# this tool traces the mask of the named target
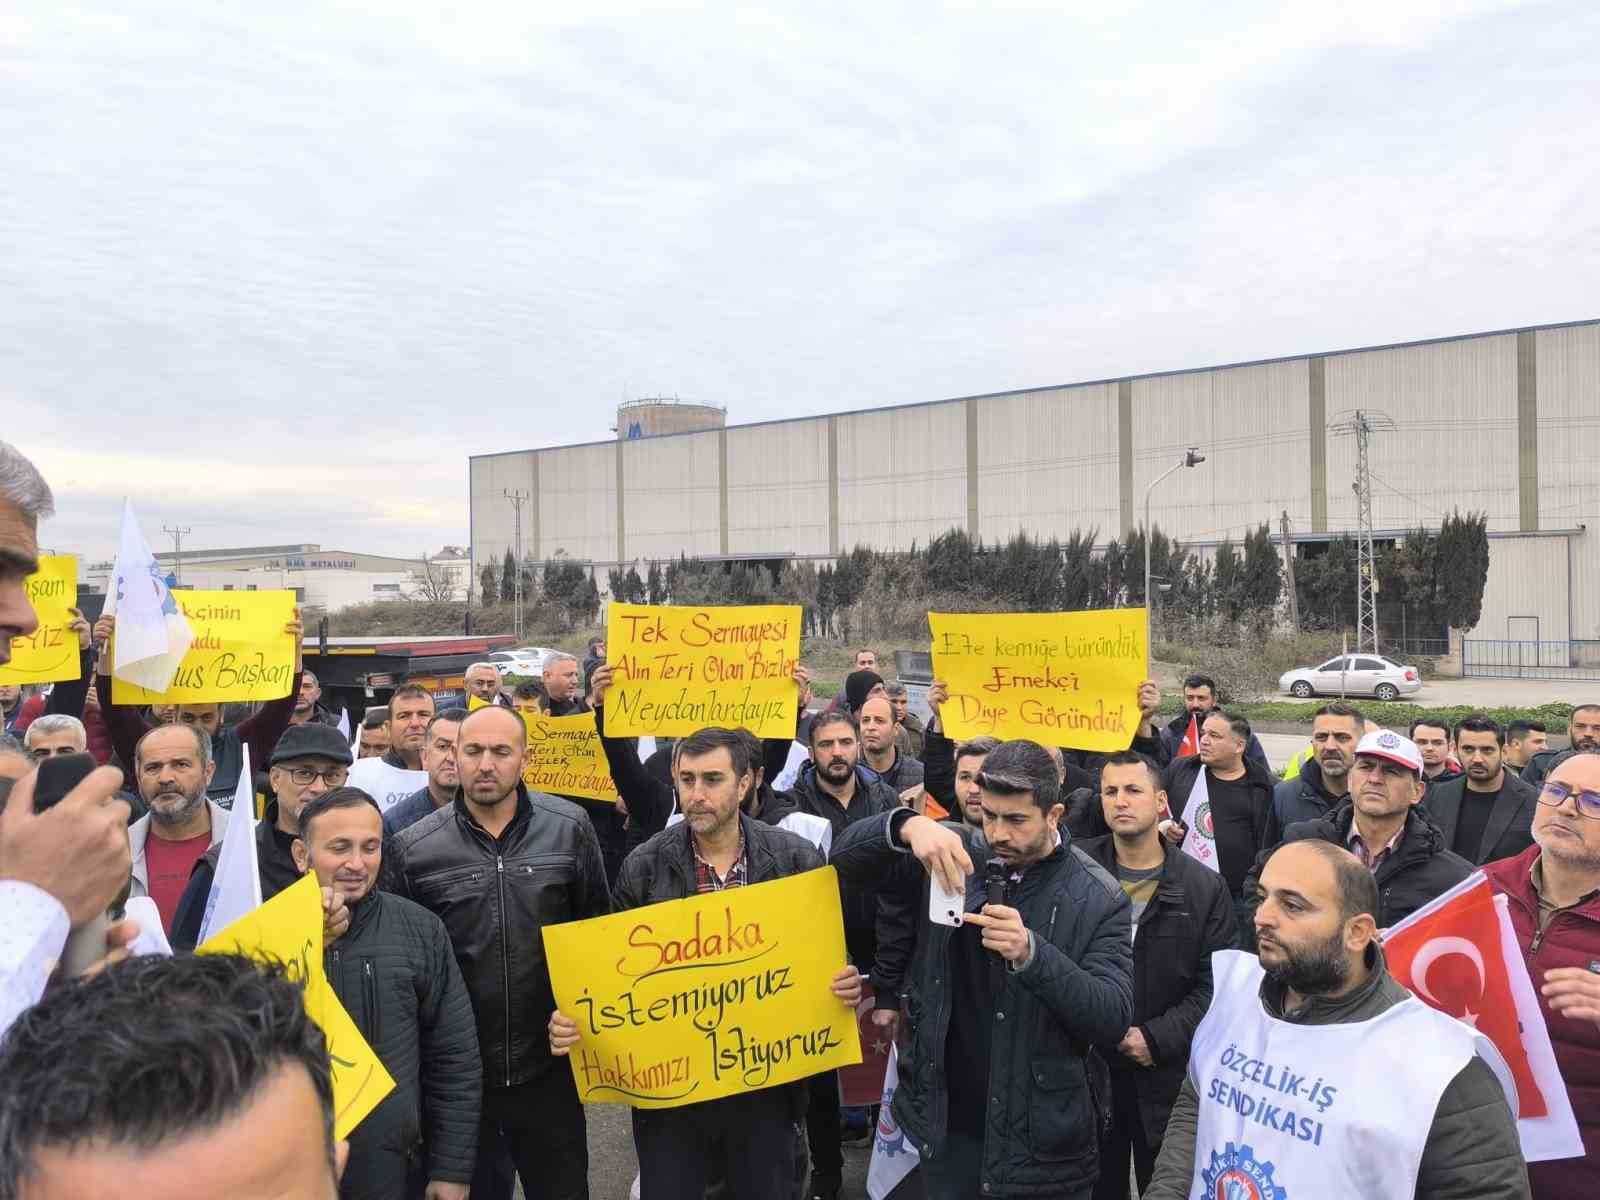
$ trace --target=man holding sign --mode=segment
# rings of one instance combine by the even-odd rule
[[[754,820],[741,813],[741,801],[755,782],[749,740],[734,730],[711,727],[692,734],[677,746],[676,779],[684,821],[653,837],[627,857],[616,891],[617,908],[624,910],[765,883],[823,867],[823,858],[805,838]],[[793,1194],[797,1182],[796,1129],[809,1104],[809,1090],[803,1078],[774,1086],[741,1087],[734,1094],[673,1107],[635,1107],[633,1115],[634,1136],[640,1164],[641,1200],[702,1200],[708,1182],[725,1177],[732,1197],[774,1199]],[[570,1057],[585,1039],[578,1012],[555,1012],[549,1021],[551,1053]],[[862,991],[861,976],[854,966],[840,965],[829,984],[849,1026]],[[776,995],[787,988],[820,986],[821,980],[792,979],[786,966],[743,989]],[[715,1056],[720,1063],[737,1045],[740,1060],[782,1044],[747,1043],[741,1029],[713,1028],[730,1045]],[[753,945],[761,937],[758,926],[741,916],[736,902],[727,906],[726,928]],[[819,1070],[840,1060],[821,1060],[822,1053],[842,1048],[823,1038],[807,1041],[797,1053],[817,1052]],[[704,943],[721,935],[712,933],[689,956],[694,959],[713,953]],[[842,946],[842,931],[836,923],[831,937]],[[654,1013],[663,1000],[655,999],[644,1011]],[[718,951],[733,954],[732,944],[722,944]],[[685,1063],[686,1082],[694,1068]]]
[[[176,722],[201,728],[212,740],[215,769],[208,787],[209,797],[226,807],[233,801],[243,760],[243,745],[249,743],[251,763],[267,763],[282,733],[289,727],[300,688],[303,628],[298,608],[291,608],[290,618],[279,636],[292,642],[292,652],[285,644],[284,655],[292,654],[292,674],[280,696],[268,700],[251,716],[231,726],[222,725],[222,703],[232,698],[219,689],[224,685],[215,675],[209,677],[209,684],[200,691],[211,698],[180,701],[176,707]],[[110,673],[110,649],[117,618],[105,614],[95,623],[94,638],[102,647],[96,686],[101,708],[117,756],[125,763],[133,763],[133,752],[140,739],[154,726],[144,720],[135,704],[117,702]],[[190,651],[190,657],[209,652],[199,645]],[[243,594],[238,602],[244,604],[249,594]]]

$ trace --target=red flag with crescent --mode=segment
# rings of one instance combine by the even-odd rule
[[[1391,974],[1424,1003],[1473,1027],[1494,1044],[1511,1071],[1517,1089],[1520,1119],[1541,1118],[1550,1112],[1532,1067],[1502,942],[1503,930],[1490,884],[1480,873],[1428,908],[1396,926],[1384,938],[1383,945]],[[1542,1017],[1536,1011],[1531,1018],[1542,1025]]]
[[[1199,754],[1199,725],[1196,717],[1191,713],[1186,730],[1179,747],[1177,757],[1194,756]]]

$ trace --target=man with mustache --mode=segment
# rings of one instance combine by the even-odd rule
[[[1319,707],[1314,714],[1311,747],[1296,776],[1276,785],[1273,804],[1279,828],[1284,829],[1297,822],[1317,819],[1340,806],[1349,796],[1349,773],[1355,762],[1355,749],[1365,730],[1365,719],[1358,709],[1341,701],[1334,701]]]
[[[1537,788],[1556,765],[1564,760],[1566,755],[1573,752],[1588,753],[1600,752],[1600,704],[1583,704],[1574,709],[1567,730],[1569,750],[1548,749],[1533,755],[1520,774],[1524,781]]]
[[[230,814],[206,794],[215,770],[210,735],[199,725],[171,724],[156,727],[140,738],[133,753],[135,781],[149,812],[128,828],[132,862],[131,896],[150,896],[158,906],[164,930],[171,936],[180,902],[197,861],[213,846],[221,844]]]
[[[411,901],[377,890],[384,838],[383,819],[374,800],[359,789],[343,787],[317,794],[298,810],[293,855],[300,872],[314,872],[321,886],[340,894],[351,916],[348,930],[324,948],[324,964],[329,983],[397,1086],[350,1135],[350,1155],[340,1192],[343,1200],[465,1200],[473,1174],[481,1099],[482,1073],[473,1010],[441,919]]]
[[[1153,1180],[1141,1200],[1186,1200],[1189,1196],[1280,1195],[1300,1200],[1527,1200],[1528,1181],[1515,1121],[1496,1075],[1481,1055],[1488,1045],[1468,1025],[1422,1004],[1388,974],[1376,930],[1380,884],[1359,857],[1325,841],[1302,840],[1274,850],[1259,877],[1254,921],[1260,956],[1226,950],[1213,956],[1214,996],[1193,1040],[1187,1076],[1167,1125]]]

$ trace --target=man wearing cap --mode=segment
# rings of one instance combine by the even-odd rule
[[[1413,741],[1388,729],[1365,734],[1357,745],[1350,777],[1350,799],[1325,817],[1292,825],[1284,833],[1284,842],[1319,839],[1348,849],[1375,875],[1379,896],[1375,917],[1380,930],[1390,927],[1465,879],[1474,869],[1470,862],[1449,850],[1443,833],[1418,806],[1426,791],[1423,758]],[[1244,901],[1253,910],[1257,903],[1262,874],[1271,849],[1260,854],[1244,884]]]
[[[275,797],[267,806],[255,830],[257,860],[263,902],[295,882],[302,874],[293,854],[293,844],[299,833],[298,824],[301,808],[314,797],[345,784],[352,759],[350,747],[338,730],[315,722],[291,726],[282,734],[268,761],[270,785]],[[197,944],[207,902],[221,852],[220,840],[198,860],[179,905],[170,940],[175,949],[188,949]]]

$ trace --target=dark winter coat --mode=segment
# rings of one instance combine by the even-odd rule
[[[1146,1069],[1116,1049],[1118,1041],[1101,1045],[1099,1052],[1111,1071],[1127,1074],[1133,1079],[1147,1144],[1159,1145],[1174,1103],[1183,1082],[1193,1036],[1209,1005],[1213,989],[1211,954],[1235,947],[1236,933],[1232,901],[1220,876],[1170,844],[1156,894],[1140,915],[1134,940],[1133,1015],[1130,1025],[1140,1028],[1155,1064]],[[1117,868],[1114,838],[1107,836],[1074,843],[1115,878]]]
[[[341,1187],[341,1200],[383,1200],[403,1196],[414,1165],[424,1167],[426,1179],[470,1184],[474,1170],[482,1087],[482,1071],[472,1006],[443,924],[432,913],[403,898],[374,891],[351,907],[351,927],[324,951],[325,974],[339,1000],[397,1085],[350,1135],[350,1156]]]
[[[1274,810],[1274,794],[1278,782],[1265,765],[1246,757],[1243,764],[1252,796],[1252,835],[1259,852],[1277,844],[1282,832],[1277,822]],[[1170,763],[1164,773],[1164,784],[1170,809],[1175,819],[1184,819],[1186,806],[1203,766],[1198,756],[1185,756]],[[1248,895],[1248,886],[1243,891]]]
[[[999,1002],[992,1017],[990,1083],[982,1173],[984,1197],[1079,1195],[1098,1175],[1098,1136],[1104,1108],[1089,1082],[1089,1047],[1119,1041],[1133,1016],[1133,964],[1129,902],[1118,884],[1065,836],[1060,847],[1025,872],[1011,901],[1035,939],[1034,959],[1022,970],[1003,972]],[[951,1014],[952,927],[921,921],[909,989],[893,1112],[926,1161],[937,1161],[946,1149],[949,1103],[944,1064]],[[873,882],[909,892],[925,908],[929,878],[898,840],[898,825],[913,814],[895,812],[856,822],[834,841],[832,861],[848,886]],[[946,823],[964,838],[976,869],[968,882],[965,911],[976,912],[987,900],[984,867],[991,854],[980,832]]]
[[[443,920],[476,1011],[485,1087],[506,1088],[568,1066],[550,1054],[547,1025],[555,1004],[541,933],[543,926],[605,915],[610,907],[606,876],[593,828],[580,808],[558,798],[530,791],[518,783],[516,816],[496,840],[471,815],[459,792],[453,802],[405,830],[393,840],[395,887]]]
[[[1533,844],[1532,825],[1539,791],[1507,769],[1502,789],[1491,800],[1481,793],[1467,792],[1465,775],[1441,785],[1430,786],[1426,794],[1425,809],[1428,818],[1439,827],[1446,846],[1454,846],[1463,804],[1493,804],[1478,847],[1469,847],[1463,856],[1478,865],[1519,855]]]
[[[874,772],[862,765],[856,767],[856,790],[848,810],[817,784],[815,763],[808,761],[801,770],[790,795],[799,810],[828,820],[833,830],[833,845],[837,845],[841,834],[852,825],[900,808],[898,794]],[[873,880],[849,885],[841,878],[841,893],[846,937],[853,961],[864,972],[870,972],[878,954],[878,907]]]
[[[1378,913],[1374,914],[1379,929],[1389,928],[1466,878],[1474,869],[1472,864],[1448,850],[1441,832],[1417,806],[1408,812],[1403,835],[1395,849],[1374,872],[1379,895]],[[1318,839],[1346,848],[1354,814],[1353,804],[1346,803],[1333,813],[1319,820],[1299,823],[1284,831],[1283,842]],[[1244,902],[1252,915],[1258,904],[1255,893],[1262,872],[1275,847],[1259,855],[1244,886]]]
[[[1541,995],[1540,1003],[1558,1066],[1566,1086],[1586,1151],[1584,1157],[1530,1164],[1529,1173],[1537,1200],[1589,1200],[1596,1195],[1596,1182],[1600,1177],[1600,1026],[1592,1020],[1556,1013]],[[1530,874],[1541,853],[1536,845],[1515,857],[1490,863],[1485,871],[1491,886],[1508,897],[1509,914],[1534,987],[1542,985],[1544,972],[1561,967],[1595,970],[1600,962],[1600,896],[1593,895],[1575,907],[1555,913],[1540,934],[1538,896]]]
[[[1280,831],[1300,822],[1319,819],[1337,808],[1348,799],[1348,791],[1337,797],[1329,796],[1320,765],[1314,758],[1308,758],[1303,764],[1297,777],[1275,784],[1273,808]]]

